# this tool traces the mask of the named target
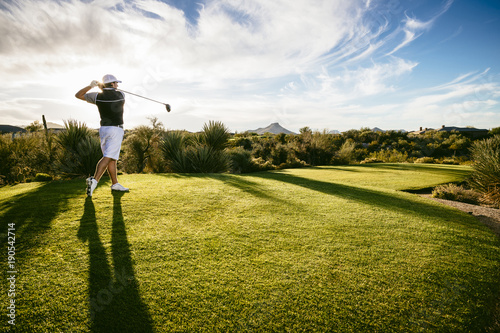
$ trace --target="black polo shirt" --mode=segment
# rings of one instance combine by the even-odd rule
[[[123,117],[125,98],[123,93],[112,88],[104,88],[101,93],[93,92],[85,94],[85,98],[87,102],[97,105],[100,115],[101,120],[100,125],[103,126],[114,126],[123,125]]]

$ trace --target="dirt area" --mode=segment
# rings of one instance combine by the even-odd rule
[[[483,223],[489,227],[495,232],[498,237],[500,237],[500,209],[492,208],[459,202],[441,199],[436,198],[432,198],[430,194],[422,194],[421,196],[437,201],[465,212],[470,214],[476,217],[479,221]]]

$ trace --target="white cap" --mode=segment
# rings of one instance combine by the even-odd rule
[[[116,82],[120,83],[123,81],[118,80],[115,76],[110,74],[107,74],[103,76],[102,80],[103,84],[114,82]]]

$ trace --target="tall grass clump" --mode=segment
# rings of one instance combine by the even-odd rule
[[[65,129],[57,137],[57,142],[62,149],[57,160],[58,169],[64,176],[86,176],[94,173],[96,165],[102,156],[99,138],[96,131],[89,129],[84,123],[80,123],[74,120],[64,121]]]
[[[225,149],[228,144],[228,140],[230,136],[228,129],[220,122],[209,121],[209,125],[205,124],[201,133],[193,134],[177,131],[169,131],[164,135],[160,145],[162,151],[168,167],[172,172],[191,173],[215,173],[224,172],[228,170],[230,163],[229,157]]]
[[[479,204],[481,200],[481,195],[477,192],[473,190],[467,189],[462,186],[450,183],[451,184],[440,185],[435,188],[432,192],[432,197],[437,198],[455,201],[467,203],[472,204]]]
[[[496,135],[493,137],[485,140],[473,142],[471,149],[471,157],[473,161],[473,170],[469,182],[470,186],[482,194],[486,200],[500,207],[500,135]]]

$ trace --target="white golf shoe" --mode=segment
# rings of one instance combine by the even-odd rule
[[[86,179],[86,183],[87,187],[86,188],[86,192],[88,197],[92,197],[93,192],[97,186],[97,182],[98,183],[94,178],[95,177],[90,177]]]
[[[111,185],[111,190],[114,191],[128,192],[129,190],[129,188],[125,188],[125,187],[118,183]]]

